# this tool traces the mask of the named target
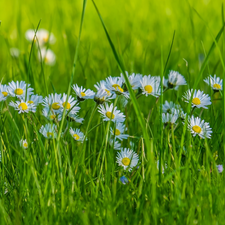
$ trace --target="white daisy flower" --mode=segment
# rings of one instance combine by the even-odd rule
[[[117,110],[117,107],[114,108],[114,112],[113,109],[113,104],[112,102],[110,106],[109,107],[107,103],[105,106],[101,105],[97,108],[99,109],[98,111],[102,114],[103,120],[104,121],[110,121],[111,118],[111,121],[119,123],[120,122],[124,122],[125,120],[125,116],[119,111],[121,110]]]
[[[8,91],[12,97],[24,98],[26,93],[28,94],[26,95],[30,95],[33,94],[33,88],[30,88],[30,84],[27,84],[23,81],[18,82],[20,81],[15,82],[13,81],[11,82],[10,82],[8,87]]]
[[[207,109],[207,107],[205,106],[211,105],[211,100],[210,102],[211,98],[206,94],[203,93],[205,92],[198,90],[199,91],[195,90],[194,91],[194,92],[192,100],[191,99],[191,96],[193,89],[189,90],[184,94],[184,96],[185,102],[189,103],[190,99],[191,100],[192,104],[192,107],[202,108],[200,107]]]
[[[48,31],[44,29],[39,29],[36,33],[36,38],[35,35],[35,30],[31,29],[30,29],[26,31],[25,35],[26,39],[30,42],[32,42],[35,36],[35,38],[34,43],[38,39],[39,44],[41,47],[47,43],[52,44],[56,43],[55,42],[55,36],[51,33],[50,35],[49,31]]]
[[[139,158],[138,160],[138,155],[133,151],[127,148],[123,148],[125,149],[120,151],[122,152],[118,152],[117,155],[117,162],[121,167],[122,165],[125,171],[128,167],[128,171],[131,171],[133,167],[135,167],[137,165]]]
[[[60,108],[61,98],[61,94],[54,93],[56,94],[49,94],[49,96],[44,98],[42,102],[42,104],[45,108],[46,107],[50,108],[50,110],[53,110],[54,114],[60,113]]]
[[[106,87],[112,92],[116,93],[118,95],[123,95],[127,98],[129,98],[129,92],[125,91],[124,90],[122,87],[123,86],[123,82],[121,78],[122,77],[111,77],[111,76],[106,79]]]
[[[218,76],[217,78],[215,74],[213,78],[211,75],[205,79],[204,78],[204,82],[205,82],[209,85],[211,86],[214,91],[218,91],[223,89],[223,79],[220,79]]]
[[[171,123],[171,124],[175,124],[179,116],[179,114],[178,110],[174,109],[173,110],[171,113],[162,113],[162,122],[166,124]]]
[[[79,101],[83,101],[87,99],[93,99],[95,95],[95,92],[91,91],[93,90],[87,89],[87,90],[81,86],[82,87],[78,87],[77,83],[76,85],[73,85],[72,87],[76,94]]]
[[[62,113],[64,109],[66,106],[66,111],[69,111],[70,109],[70,114],[77,114],[78,111],[79,113],[80,107],[75,105],[79,104],[78,103],[78,101],[76,100],[70,95],[68,99],[67,103],[66,105],[67,94],[63,93],[63,95],[60,102],[61,110]]]
[[[125,130],[125,125],[122,123],[117,123],[115,129],[110,128],[111,134],[115,136],[115,140],[117,138],[120,140],[126,139],[130,136],[129,135],[125,134],[123,134]]]
[[[109,145],[114,149],[117,150],[121,150],[122,149],[121,144],[122,143],[120,143],[114,139],[110,139],[109,141]]]
[[[209,123],[205,122],[198,117],[194,118],[194,116],[192,116],[189,120],[188,124],[188,128],[194,137],[197,135],[198,135],[202,138],[204,139],[205,137],[207,138],[211,138],[212,129],[210,128]]]
[[[165,102],[162,106],[162,112],[165,113],[170,113],[174,110],[176,109],[179,116],[180,117],[183,119],[184,119],[186,115],[183,111],[183,110],[179,104],[176,104],[171,101],[170,102],[166,101]]]
[[[179,86],[184,85],[186,85],[187,84],[185,79],[179,72],[175,71],[170,71],[168,78],[168,87],[172,89],[175,88],[173,89],[177,90]]]
[[[54,35],[48,31],[44,29],[39,29],[37,32],[37,36],[39,43],[40,46],[42,46],[46,44],[46,43],[53,44],[55,43],[56,39]]]
[[[128,77],[130,84],[133,90],[135,90],[141,87],[141,82],[140,84],[142,77],[142,75],[140,74],[131,73],[133,74],[129,75],[127,71],[125,72],[127,77]],[[120,74],[122,82],[124,84],[125,84],[125,80],[122,73]]]
[[[95,85],[94,85],[97,90],[102,89],[104,89],[107,93],[108,97],[106,98],[111,99],[115,99],[116,98],[116,94],[109,90],[106,86],[106,82],[103,80],[101,81]]]
[[[108,99],[108,93],[104,90],[106,89],[98,89],[98,90],[94,97],[94,101],[98,104],[102,104],[108,100],[107,97]]]
[[[150,75],[146,76],[146,75],[142,78],[141,83],[141,85],[142,93],[147,96],[150,95],[155,96],[153,97],[157,97],[160,96],[161,92],[160,84],[159,80],[154,77],[153,77]]]
[[[18,110],[19,115],[21,113],[28,113],[29,111],[36,112],[36,108],[34,104],[31,104],[27,102],[29,101],[25,101],[21,100],[22,101],[18,101],[14,102],[12,101],[8,104],[13,107],[14,107],[15,110]]]
[[[71,127],[69,131],[74,140],[79,142],[83,142],[84,140],[84,133],[79,130],[81,129],[73,129]]]
[[[20,54],[20,50],[17,48],[10,48],[10,55],[15,58],[18,58]]]
[[[57,132],[56,134],[57,126],[54,124],[46,124],[44,127],[43,124],[39,131],[45,138],[49,139],[53,139],[57,137]]]
[[[20,142],[20,146],[21,146],[25,149],[29,148],[28,147],[28,144],[26,138],[24,141],[23,138]]]
[[[57,119],[59,122],[61,119],[61,117],[57,114],[53,111],[55,110],[50,110],[52,109],[48,107],[44,107],[42,111],[42,113],[48,120],[52,120]]]
[[[0,84],[0,102],[3,101],[5,101],[9,96],[8,87],[9,86]]]
[[[41,102],[42,104],[43,98],[44,97],[37,95],[28,95],[26,99],[26,101],[30,104],[31,108],[32,113],[33,112],[36,112],[36,108]],[[21,98],[21,99],[25,101],[25,98]]]
[[[47,65],[52,66],[54,65],[56,61],[56,57],[53,51],[49,49],[43,48],[39,51],[38,56],[40,63],[41,61],[45,63]]]

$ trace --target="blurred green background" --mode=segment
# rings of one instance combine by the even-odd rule
[[[113,41],[124,62],[127,72],[138,72],[144,74],[159,75],[161,71],[161,53],[164,65],[168,54],[174,30],[175,32],[175,39],[167,70],[177,70],[185,76],[187,72],[186,63],[183,59],[188,60],[190,73],[193,77],[197,75],[201,64],[204,58],[204,50],[208,51],[215,37],[222,25],[222,0],[192,0],[188,1],[172,0],[151,1],[147,0],[137,0],[127,1],[123,0],[105,1],[95,0]],[[13,80],[27,80],[30,44],[25,38],[26,29],[36,28],[41,19],[40,27],[52,31],[57,40],[55,44],[49,47],[56,53],[57,61],[53,68],[45,65],[42,71],[41,65],[34,56],[30,64],[33,76],[36,83],[37,92],[41,93],[43,85],[43,72],[48,82],[49,92],[52,92],[51,81],[58,93],[66,91],[69,83],[80,23],[82,5],[82,1],[59,1],[41,0],[37,1],[1,0],[0,5],[0,78],[4,78],[3,83]],[[88,0],[86,9],[79,53],[78,64],[74,80],[79,85],[94,89],[93,85],[101,79],[105,79],[108,75],[119,76],[119,71],[117,65],[97,14],[94,8],[92,1]],[[215,72],[219,77],[222,70],[220,63],[218,51],[214,50],[210,58],[208,68],[205,72],[204,77]],[[13,59],[8,50],[12,47],[20,49],[21,53],[18,59]],[[200,14],[203,20],[199,18],[194,9]]]

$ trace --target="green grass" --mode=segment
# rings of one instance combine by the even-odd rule
[[[177,70],[186,78],[188,85],[180,87],[178,91],[168,89],[157,102],[155,97],[142,97],[137,100],[126,78],[126,83],[131,96],[125,108],[122,97],[117,97],[117,106],[126,116],[125,122],[129,139],[122,142],[124,147],[133,149],[139,156],[139,167],[130,172],[124,170],[116,164],[116,151],[109,146],[109,128],[113,123],[102,122],[94,101],[88,100],[80,103],[81,109],[79,115],[85,119],[82,125],[67,120],[64,113],[63,120],[58,125],[58,138],[54,140],[46,140],[39,132],[40,126],[48,122],[41,114],[41,106],[36,112],[22,115],[9,106],[9,100],[0,102],[0,150],[2,157],[0,164],[0,224],[205,224],[223,224],[225,218],[224,211],[225,201],[224,174],[217,172],[216,164],[224,164],[225,144],[224,137],[225,127],[224,120],[225,116],[224,103],[225,89],[220,93],[214,94],[202,80],[210,74],[217,74],[221,79],[225,76],[224,55],[224,16],[223,1],[181,1],[177,0],[151,1],[144,0],[134,1],[54,1],[2,1],[0,7],[1,22],[0,31],[0,79],[4,85],[13,80],[23,80],[31,84],[35,93],[45,96],[50,93],[69,93],[74,95],[70,84],[76,84],[95,90],[93,85],[111,75],[118,76],[125,71],[163,77],[171,70]],[[193,113],[208,122],[213,131],[212,138],[206,140],[191,136],[181,120],[175,129],[165,128],[161,121],[161,106],[166,100],[180,103],[184,110],[190,114],[191,107],[181,99],[185,91],[190,88],[197,88],[210,95],[213,103],[206,110],[196,109]],[[40,63],[37,58],[37,49],[25,40],[25,31],[31,28],[44,28],[52,31],[57,39],[55,44],[49,47],[55,52],[57,59],[56,64],[52,67]],[[74,142],[68,131],[62,139],[61,135],[67,127],[81,128],[89,140],[83,144]],[[9,51],[12,46],[20,49],[20,58],[12,58]],[[30,147],[26,150],[18,144],[22,138],[27,140]],[[119,180],[124,174],[130,182],[124,186]],[[160,159],[159,170],[155,164]],[[162,167],[168,166],[162,174]],[[7,11],[5,6],[13,9]]]

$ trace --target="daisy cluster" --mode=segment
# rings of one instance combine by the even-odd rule
[[[32,29],[28,29],[25,34],[25,38],[30,42],[34,42],[40,50],[38,52],[38,57],[39,61],[43,62],[47,65],[49,65],[51,66],[55,64],[56,58],[55,54],[54,53],[51,49],[48,48],[48,45],[51,45],[55,43],[56,40],[55,35],[44,29],[40,29],[36,31]]]
[[[58,127],[64,112],[66,120],[82,123],[84,119],[79,117],[79,112],[81,108],[79,104],[86,100],[96,101],[97,108],[102,120],[110,123],[110,137],[109,144],[113,149],[118,150],[116,158],[118,164],[126,170],[130,171],[138,165],[139,158],[137,153],[131,149],[122,147],[122,141],[129,138],[125,122],[126,118],[124,114],[118,109],[113,100],[121,97],[129,101],[129,93],[123,75],[121,74],[117,77],[110,76],[94,85],[96,91],[90,90],[76,84],[72,85],[73,95],[52,93],[47,96],[41,96],[34,93],[34,89],[23,81],[13,81],[7,84],[0,84],[0,102],[5,101],[10,97],[9,105],[15,109],[19,114],[36,113],[37,108],[41,106],[42,115],[47,119],[48,123],[40,127],[39,132],[47,139],[55,139],[58,135]],[[126,75],[137,98],[141,96],[152,96],[158,99],[162,93],[170,89],[178,90],[179,86],[187,84],[185,78],[179,73],[175,71],[170,71],[167,78],[162,78],[163,87],[161,87],[161,79],[159,76],[143,75],[134,73],[130,75],[126,71]],[[179,118],[184,121],[188,117],[188,128],[193,136],[199,136],[202,138],[210,138],[212,131],[208,123],[198,117],[191,116],[187,116],[179,104],[167,101],[162,106],[162,120],[165,125],[172,124],[176,124]],[[201,90],[186,90],[183,96],[185,102],[190,103],[193,109],[198,108],[206,109],[211,104],[210,97]],[[63,135],[68,131],[75,142],[83,142],[87,140],[86,135],[78,128],[67,127]],[[222,90],[222,80],[215,76],[210,76],[204,80],[216,92]],[[36,32],[36,37],[43,45],[55,39],[49,34],[48,40],[41,40],[42,35]],[[25,149],[29,148],[29,144],[26,140],[21,140],[20,145]]]

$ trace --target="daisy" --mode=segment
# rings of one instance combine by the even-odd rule
[[[59,115],[55,113],[53,109],[52,111],[49,107],[45,107],[44,109],[43,107],[42,113],[48,120],[52,120],[57,119],[59,121],[62,119],[60,118],[62,117],[58,116]]]
[[[39,29],[37,32],[37,36],[40,47],[41,46],[45,45],[46,43],[53,44],[55,43],[56,39],[54,35],[48,31],[44,29]]]
[[[125,125],[122,123],[117,123],[115,129],[110,128],[111,134],[115,136],[115,140],[117,138],[120,140],[126,139],[130,136],[129,135],[125,134],[123,134],[125,130]]]
[[[9,96],[8,87],[9,86],[0,84],[0,102],[3,101],[5,101]]]
[[[190,99],[191,100],[192,104],[192,107],[202,108],[200,107],[207,109],[206,105],[211,105],[210,97],[206,94],[203,93],[205,92],[198,90],[199,91],[195,90],[194,91],[194,92],[192,100],[191,99],[191,96],[193,89],[189,90],[184,94],[184,96],[185,102],[189,103]]]
[[[188,127],[188,128],[194,137],[197,135],[198,135],[202,138],[204,139],[205,137],[207,138],[211,138],[212,129],[210,128],[209,123],[205,122],[198,117],[196,118],[195,119],[193,115],[189,120]]]
[[[109,107],[107,103],[105,106],[101,105],[97,108],[99,109],[98,111],[102,114],[103,120],[104,121],[108,121],[112,120],[111,121],[119,123],[120,122],[124,122],[125,120],[125,116],[119,111],[121,110],[117,110],[117,107],[114,107],[114,112],[113,109],[113,104],[112,102],[110,106]]]
[[[125,148],[123,148],[125,149],[120,151],[122,152],[118,152],[117,155],[117,162],[121,167],[122,165],[125,171],[128,167],[128,171],[131,171],[133,167],[135,167],[137,165],[138,161],[138,155],[133,151],[129,149]]]
[[[22,139],[20,142],[20,146],[21,146],[25,149],[29,148],[28,147],[28,144],[25,138],[25,140]]]
[[[111,139],[109,140],[109,144],[113,149],[117,150],[121,150],[121,142],[120,144],[117,140],[116,142],[115,139]]]
[[[103,89],[107,92],[108,98],[109,99],[115,99],[116,98],[116,94],[109,90],[106,86],[106,82],[103,80],[101,81],[95,85],[94,85],[97,90],[102,89]]]
[[[24,98],[26,93],[28,94],[26,95],[30,95],[33,94],[33,88],[30,88],[30,84],[27,84],[23,81],[18,82],[20,81],[14,82],[13,80],[10,84],[9,82],[8,90],[9,94],[13,97]]]
[[[183,110],[179,104],[176,104],[171,101],[170,102],[166,101],[165,102],[162,106],[162,112],[165,113],[172,113],[173,110],[177,110],[177,114],[183,119],[184,119],[186,115],[183,111]]]
[[[61,98],[61,94],[54,93],[56,94],[49,94],[49,96],[44,98],[42,102],[42,104],[45,108],[46,107],[50,108],[50,110],[53,110],[54,114],[60,113],[60,106]]]
[[[35,41],[36,43],[35,30],[31,29],[28,29],[25,34],[25,38],[30,42],[32,42],[35,37],[34,43]]]
[[[28,103],[29,103],[31,107],[31,111],[34,112],[36,112],[36,108],[41,102],[42,104],[43,98],[44,97],[37,95],[28,95],[26,99]],[[25,98],[21,98],[21,99],[25,101]]]
[[[141,80],[140,82],[141,84],[142,93],[147,96],[150,95],[154,96],[155,97],[161,96],[160,95],[161,91],[160,87],[160,83],[159,80],[154,77],[151,77],[151,75],[146,76],[146,74]]]
[[[106,89],[98,89],[98,90],[94,97],[94,101],[98,104],[102,104],[107,101],[108,95],[108,93],[104,90]]]
[[[40,62],[44,62],[47,65],[52,66],[54,65],[56,61],[56,57],[53,51],[49,49],[43,48],[42,48],[38,54],[38,57]]]
[[[77,114],[77,113],[80,109],[80,107],[75,105],[79,102],[77,101],[71,96],[70,95],[66,104],[67,94],[63,93],[63,95],[60,101],[61,112],[63,112],[64,108],[66,108],[66,111],[70,111],[70,114]]]
[[[162,113],[162,122],[166,124],[170,123],[171,124],[175,124],[175,123],[177,120],[179,116],[179,112],[175,109],[170,113]]]
[[[218,76],[217,78],[215,74],[213,78],[211,75],[205,79],[204,78],[204,82],[205,82],[209,85],[211,86],[214,91],[218,91],[223,89],[223,79],[220,79]]]
[[[125,91],[124,90],[122,87],[123,86],[123,82],[121,78],[122,77],[111,77],[111,76],[106,79],[106,87],[112,92],[113,92],[118,95],[123,95],[127,98],[129,98],[129,92]]]
[[[74,140],[79,142],[83,142],[84,140],[84,134],[79,130],[81,129],[73,129],[71,127],[69,131]]]
[[[57,126],[54,124],[46,124],[44,127],[43,124],[39,131],[44,137],[48,139],[52,139],[57,137],[57,132],[56,134]]]
[[[81,86],[81,88],[76,84],[77,85],[73,85],[72,87],[76,94],[79,101],[84,101],[86,99],[93,99],[95,95],[95,92],[91,91],[93,90],[87,89],[87,90]]]
[[[21,114],[19,113],[28,113],[30,111],[35,112],[36,110],[36,108],[34,104],[31,104],[27,102],[29,101],[25,101],[21,100],[22,101],[16,101],[15,104],[12,100],[9,104],[11,106],[15,108],[13,109],[20,111],[17,113]]]
[[[18,58],[20,54],[20,50],[16,48],[10,48],[10,55],[15,58]]]
[[[127,77],[128,77],[130,84],[133,90],[135,90],[141,87],[141,82],[140,84],[142,77],[142,75],[140,74],[131,73],[133,74],[129,75],[127,71],[125,72]],[[121,78],[123,84],[124,83],[125,85],[125,80],[123,75],[122,73],[120,74]]]
[[[187,84],[185,79],[181,74],[176,71],[170,71],[168,78],[168,87],[172,89],[175,88],[173,89],[177,90],[179,86],[184,85],[186,85]]]

